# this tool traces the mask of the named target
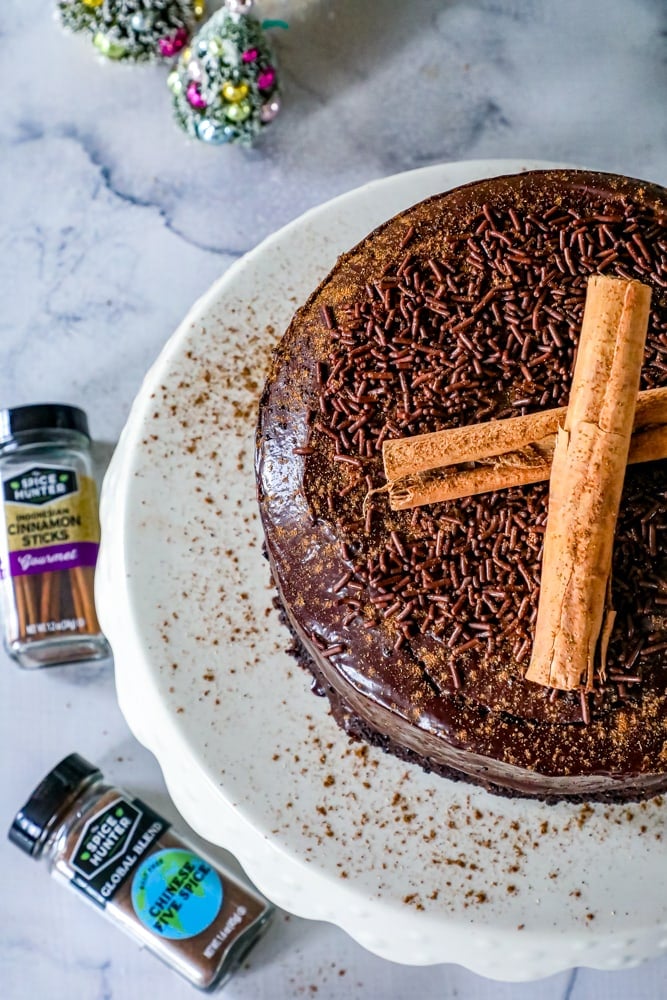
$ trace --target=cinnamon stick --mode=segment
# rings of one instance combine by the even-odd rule
[[[99,631],[99,624],[97,618],[94,601],[94,571],[92,567],[77,566],[70,571],[71,575],[72,596],[75,616],[80,621],[79,631],[86,632],[94,632]]]
[[[541,458],[533,457],[536,453],[523,455],[516,453],[498,457],[492,464],[461,470],[453,469],[435,470],[406,477],[388,484],[389,503],[392,510],[405,510],[438,502],[545,481],[550,478],[555,436],[549,447],[543,446]],[[628,464],[639,464],[667,458],[667,424],[663,426],[637,430],[632,436]],[[502,463],[506,457],[509,463]]]
[[[38,604],[36,592],[38,584],[38,580],[33,580],[32,575],[26,575],[17,578],[17,582],[22,589],[26,617],[25,619],[27,623],[35,623],[38,619]]]
[[[58,621],[60,617],[61,601],[61,589],[64,576],[66,580],[66,571],[64,572],[55,572],[50,574],[53,578],[51,586],[51,597],[47,620],[54,621]]]
[[[54,582],[55,573],[48,573],[43,576],[41,588],[39,612],[39,617],[42,622],[46,622],[52,619],[52,601],[53,595],[52,593]]]
[[[557,430],[564,424],[567,408],[563,407],[525,416],[495,421],[384,442],[383,450],[390,505],[393,510],[408,509],[426,504],[549,480]],[[628,463],[634,464],[667,458],[667,387],[642,391],[638,395]]]
[[[93,633],[101,631],[96,611],[95,600],[94,596],[95,590],[94,585],[95,571],[95,567],[83,567],[83,574],[85,590],[85,596],[84,603],[86,610],[85,614],[86,618],[87,630]]]
[[[403,438],[387,440],[383,444],[383,461],[387,480],[392,481],[424,471],[470,462],[512,452],[518,452],[545,439],[553,438],[558,428],[564,421],[566,408],[557,408],[522,417],[516,417]]]
[[[13,579],[13,584],[16,612],[16,637],[23,637],[26,633],[26,626],[28,615],[23,587],[23,577],[17,577]]]
[[[605,665],[598,652],[601,636],[605,646],[613,621],[609,598],[613,540],[630,444],[649,316],[651,289],[638,282],[600,276],[589,278],[582,329],[564,427],[558,430],[551,470],[549,508],[544,545],[541,589],[532,655],[526,679],[566,691],[583,684],[592,691],[596,660],[602,677]]]

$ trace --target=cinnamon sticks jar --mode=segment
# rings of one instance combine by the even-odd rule
[[[0,411],[0,483],[2,491],[0,526],[0,585],[4,614],[4,640],[8,651],[24,668],[108,657],[110,649],[100,630],[94,603],[94,574],[100,535],[96,486],[91,471],[90,438],[86,414],[80,408],[59,404],[38,404]]]
[[[274,910],[271,904],[221,865],[211,861],[170,828],[170,824],[142,801],[105,782],[100,771],[76,753],[65,758],[45,777],[16,816],[9,831],[9,839],[33,858],[46,858],[51,874],[101,909],[108,918],[197,987],[210,990],[229,977],[267,927]]]

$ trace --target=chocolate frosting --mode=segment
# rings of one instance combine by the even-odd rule
[[[566,405],[577,327],[588,275],[596,270],[640,279],[654,287],[642,389],[667,383],[667,193],[663,188],[617,176],[577,171],[541,171],[473,183],[424,201],[386,223],[344,256],[295,317],[277,350],[260,406],[256,456],[259,504],[274,578],[290,622],[326,686],[337,721],[351,732],[366,730],[386,739],[395,753],[405,748],[429,768],[459,771],[475,780],[529,795],[637,797],[667,789],[667,672],[665,665],[667,574],[659,536],[667,525],[667,462],[656,462],[628,471],[616,541],[613,602],[619,614],[610,650],[615,683],[602,685],[590,705],[591,723],[583,724],[579,693],[549,698],[546,690],[525,680],[540,573],[540,534],[546,518],[548,483],[433,505],[420,513],[390,512],[385,497],[373,497],[371,518],[364,518],[364,496],[383,482],[381,449],[360,444],[361,459],[346,435],[336,441],[335,399],[351,395],[360,368],[390,370],[383,360],[383,336],[364,324],[371,308],[386,317],[387,338],[399,303],[396,286],[408,280],[411,297],[418,295],[420,354],[411,356],[410,378],[441,372],[442,402],[427,407],[417,392],[410,402],[418,415],[406,430],[398,426],[408,389],[399,369],[367,391],[368,440],[389,423],[392,437]],[[511,517],[520,525],[509,537],[521,549],[521,578],[513,573],[514,626],[502,629],[488,612],[477,624],[481,603],[462,583],[479,563],[469,538]],[[427,620],[428,592],[419,602],[404,585],[390,616],[368,572],[408,544],[433,551],[435,531],[452,529],[452,551],[464,546],[462,570],[428,585],[442,597]],[[448,392],[451,342],[438,358],[423,345],[441,346],[454,328],[470,335],[452,343],[470,369],[460,385]],[[508,328],[525,337],[527,308],[533,309],[537,355],[526,348],[514,364],[506,349]],[[461,595],[461,622],[473,639],[456,649],[456,615],[439,618],[441,608]],[[487,342],[502,342],[506,366],[501,370]],[[539,341],[548,323],[556,346],[551,354]],[[500,317],[492,302],[498,289],[510,303]],[[352,364],[335,371],[336,357],[354,351]],[[439,576],[435,558],[420,581]],[[430,281],[440,288],[436,302]]]

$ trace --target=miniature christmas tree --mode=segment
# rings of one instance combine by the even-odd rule
[[[177,65],[167,80],[172,93],[175,115],[179,124],[190,136],[211,144],[233,143],[250,144],[264,127],[276,116],[280,108],[275,60],[262,26],[256,18],[249,14],[251,3],[246,0],[228,0],[227,5],[216,12],[194,37],[190,46],[182,52]],[[274,25],[287,26],[274,21]]]
[[[97,50],[109,59],[133,62],[144,62],[171,58],[185,48],[196,22],[204,15],[205,0],[59,0],[57,8],[59,18],[64,27],[73,32],[89,34]]]

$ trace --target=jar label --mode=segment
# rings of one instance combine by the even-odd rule
[[[134,871],[145,853],[169,827],[169,823],[138,799],[128,800],[119,796],[87,820],[69,859],[72,872],[71,882],[103,907],[112,899]]]
[[[155,852],[143,861],[134,874],[131,893],[132,905],[139,920],[154,934],[167,939],[180,940],[192,937],[202,932],[214,922],[222,907],[224,893],[221,880],[216,870],[206,861],[188,850],[166,849]]]
[[[86,567],[95,567],[100,538],[96,486],[92,478],[78,473],[76,469],[70,467],[32,464],[13,470],[2,482],[6,543],[7,564],[3,568],[13,577]]]
[[[4,502],[19,503],[40,506],[49,503],[55,499],[61,499],[70,494],[77,492],[78,487],[76,471],[71,469],[34,466],[18,475],[14,474],[4,482]]]

